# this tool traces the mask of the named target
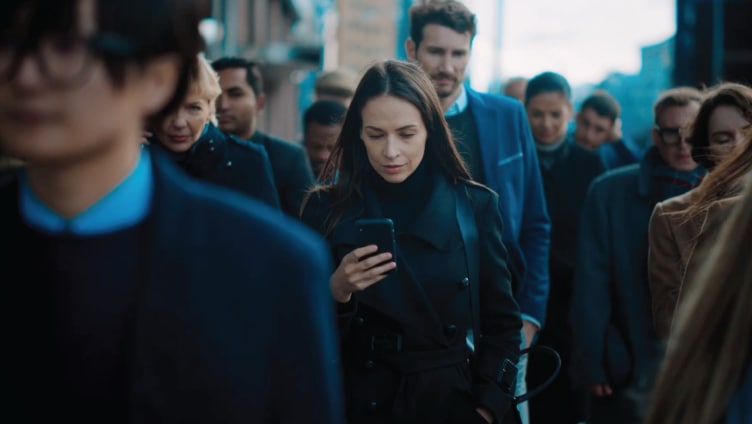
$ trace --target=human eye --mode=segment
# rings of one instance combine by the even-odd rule
[[[404,133],[400,134],[402,138],[408,139],[413,138],[416,134],[413,132],[407,132],[409,133]]]
[[[716,134],[713,138],[713,142],[716,144],[724,144],[728,143],[732,141],[732,137],[728,134],[724,133],[720,134]]]

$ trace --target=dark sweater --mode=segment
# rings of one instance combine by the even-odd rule
[[[477,129],[469,105],[464,111],[457,115],[445,118],[451,130],[457,149],[468,167],[472,177],[476,182],[485,183],[485,174],[483,168],[483,163]]]
[[[8,251],[3,271],[13,275],[25,275],[25,282],[19,285],[3,286],[2,298],[9,302],[4,308],[8,325],[15,319],[22,319],[25,325],[12,325],[6,330],[12,333],[10,340],[25,340],[5,347],[14,367],[9,368],[11,386],[16,387],[19,401],[34,399],[36,404],[30,406],[28,419],[36,413],[48,414],[51,409],[58,417],[79,418],[83,421],[126,422],[129,403],[129,341],[132,330],[131,313],[138,287],[140,258],[147,253],[138,254],[145,224],[108,234],[86,237],[47,234],[29,228],[17,214],[10,216],[15,234],[8,239],[24,241],[20,245],[8,246],[0,241],[0,250]],[[34,267],[28,267],[28,259],[33,258]]]

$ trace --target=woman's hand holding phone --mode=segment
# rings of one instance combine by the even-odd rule
[[[374,284],[386,278],[388,272],[396,268],[396,262],[392,261],[392,254],[388,252],[375,254],[379,248],[373,244],[358,248],[345,255],[330,279],[330,285],[333,296],[337,302],[346,303],[350,301],[352,293],[364,290]]]

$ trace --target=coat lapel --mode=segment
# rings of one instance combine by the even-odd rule
[[[445,345],[448,341],[442,331],[442,324],[436,311],[428,298],[422,285],[415,277],[404,257],[400,253],[400,235],[398,235],[397,260],[397,271],[357,295],[358,301],[379,311],[405,325],[410,325],[423,335]],[[449,249],[456,240],[452,239],[453,231],[439,231],[455,220],[453,213],[455,200],[448,182],[443,177],[438,177],[438,181],[428,202],[415,224],[406,234],[420,238],[429,243],[434,249]],[[340,222],[333,233],[332,243],[336,246],[358,247],[356,221],[350,214],[346,213],[347,217]],[[364,192],[364,218],[375,218],[384,217],[374,193],[367,188]]]

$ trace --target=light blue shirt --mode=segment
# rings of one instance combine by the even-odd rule
[[[446,118],[458,115],[463,112],[467,108],[468,104],[468,96],[464,86],[460,85],[460,92],[457,98],[454,103],[450,106],[444,114],[445,118]]]
[[[32,191],[29,185],[27,175],[22,171],[19,187],[19,205],[21,218],[32,228],[54,234],[61,234],[65,233],[82,236],[89,236],[116,231],[136,224],[142,221],[149,212],[153,187],[153,178],[148,149],[142,149],[141,155],[133,171],[119,184],[111,191],[94,204],[73,218],[67,219],[48,208]]]

